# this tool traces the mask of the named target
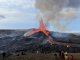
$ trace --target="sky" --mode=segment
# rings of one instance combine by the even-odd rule
[[[36,17],[38,13],[38,11],[35,7],[35,0],[0,0],[0,29],[27,29],[34,28],[38,28],[39,24],[37,17]],[[78,8],[77,12],[78,10],[77,15],[77,16],[74,21],[73,21],[69,24],[67,25],[68,29],[67,31],[70,32],[80,32],[80,12]],[[54,31],[55,31],[55,30],[51,24],[48,29]]]

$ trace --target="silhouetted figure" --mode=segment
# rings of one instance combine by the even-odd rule
[[[58,60],[58,57],[56,53],[54,54],[55,60]]]
[[[59,57],[61,57],[61,50],[59,50]]]
[[[64,51],[61,51],[61,60],[62,60],[66,59],[64,58],[65,56],[64,55]]]
[[[25,55],[25,52],[21,52],[21,55]]]
[[[6,53],[4,53],[6,52],[2,53],[3,60],[5,60]]]
[[[68,60],[75,60],[73,56],[74,55],[69,55]]]
[[[60,60],[64,60],[65,58],[64,53],[65,52],[60,49],[59,52],[58,50]]]

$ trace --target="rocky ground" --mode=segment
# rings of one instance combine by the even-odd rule
[[[4,58],[4,60],[57,60],[61,60],[59,56],[56,58],[54,55],[54,53],[50,53],[46,54],[38,53],[39,54],[35,53],[28,53],[24,55],[12,55]],[[73,55],[74,60],[80,60],[80,53],[68,53],[68,55]],[[3,59],[0,55],[0,60],[3,60]]]
[[[46,41],[47,41],[47,37],[41,32],[39,32],[31,36],[30,38],[28,37],[25,38],[23,35],[27,32],[31,31],[33,29],[28,29],[30,30],[0,30],[0,53],[6,52],[7,53],[12,53],[13,52],[25,50],[30,52],[38,50],[42,50],[43,48],[44,51],[48,50],[53,51],[54,50],[53,46],[49,45]],[[80,46],[80,35],[78,34],[70,33],[66,33],[54,32],[48,31],[50,32],[50,36],[54,39],[53,40],[60,42],[64,42],[71,43],[79,44]],[[78,50],[79,52],[79,49],[75,49]]]

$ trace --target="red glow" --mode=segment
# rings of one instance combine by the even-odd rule
[[[40,27],[37,29],[32,30],[28,35],[25,36],[30,36],[40,31],[44,33],[47,37],[48,35],[48,40],[47,40],[51,45],[52,43],[53,42],[51,36],[50,38],[49,33],[46,29],[46,26],[44,24],[42,18],[40,21]]]
[[[38,29],[34,29],[33,31],[28,34],[28,36],[30,36],[40,31],[42,32],[47,36],[49,36],[49,32],[46,30],[46,26],[44,24],[42,19],[40,22],[40,27]]]

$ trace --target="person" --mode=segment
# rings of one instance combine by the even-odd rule
[[[59,50],[59,57],[61,57],[61,50]]]
[[[74,60],[73,55],[69,55],[68,60]]]
[[[58,60],[58,57],[56,53],[54,54],[55,60]]]
[[[68,53],[66,51],[64,54],[65,58],[64,56],[65,60],[68,60]]]
[[[61,51],[61,59],[64,60],[65,59],[64,56],[64,51]]]
[[[2,53],[3,59],[4,60],[5,60],[6,53],[4,52]]]
[[[23,51],[22,50],[21,55],[25,55],[25,52]]]

